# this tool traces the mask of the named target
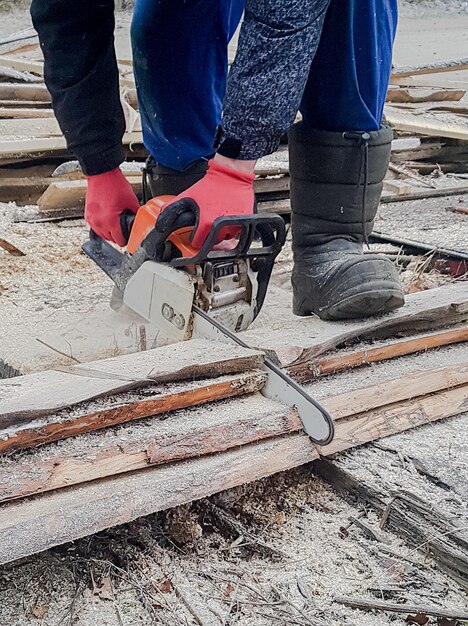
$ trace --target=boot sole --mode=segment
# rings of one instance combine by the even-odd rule
[[[318,315],[321,319],[333,321],[337,320],[356,319],[364,318],[389,312],[398,308],[404,305],[404,295],[401,289],[395,286],[395,282],[389,281],[387,285],[382,281],[378,281],[378,284],[373,286],[367,283],[365,292],[362,288],[343,294],[343,298],[337,303],[327,307],[315,309],[313,307],[309,307],[307,302],[294,306],[294,314],[301,316],[306,316],[314,313]]]

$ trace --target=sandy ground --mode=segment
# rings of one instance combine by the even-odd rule
[[[230,491],[213,499],[239,517],[247,528],[284,554],[282,561],[258,555],[244,538],[227,537],[216,530],[204,512],[203,503],[146,518],[0,569],[0,626],[139,626],[151,624],[182,625],[202,624],[254,626],[322,624],[329,626],[371,626],[404,625],[406,616],[393,617],[348,609],[332,602],[336,593],[385,597],[385,589],[397,587],[390,599],[460,607],[467,600],[451,580],[436,570],[430,560],[408,549],[395,535],[380,531],[388,546],[371,541],[358,529],[352,526],[347,534],[339,530],[349,525],[349,518],[364,514],[367,524],[379,528],[375,515],[346,502],[306,468]],[[1,253],[0,297],[8,307],[2,310],[2,324],[8,322],[8,334],[15,332],[15,321],[29,315],[32,325],[40,329],[50,320],[66,319],[71,312],[85,315],[90,308],[104,306],[110,285],[78,250],[86,229],[82,222],[60,225],[15,225],[10,239],[29,254],[27,258],[8,259]],[[468,29],[468,2],[404,2],[401,7],[402,17],[395,55],[397,65],[466,56]],[[366,384],[383,375],[377,365],[340,379],[343,389]],[[27,27],[29,19],[25,12],[0,20],[0,36]],[[454,361],[455,351],[440,351],[426,357],[423,367]],[[394,360],[386,375],[394,378],[413,367],[409,359]],[[467,430],[464,417],[459,430],[452,429],[447,441],[456,440]],[[6,206],[0,207],[0,227],[8,222]],[[336,391],[337,380],[329,378],[329,390]],[[58,251],[63,258],[58,265],[53,261]],[[418,488],[424,491],[425,484],[422,478]]]

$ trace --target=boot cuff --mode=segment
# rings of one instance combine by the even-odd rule
[[[339,147],[348,146],[350,141],[346,136],[358,135],[362,134],[362,131],[356,132],[330,132],[306,127],[302,121],[292,125],[288,133],[290,141],[321,146]],[[389,144],[393,139],[393,129],[388,126],[382,126],[378,131],[366,131],[370,137],[368,143],[369,146],[379,146]]]
[[[378,131],[369,132],[361,139],[362,133],[337,133],[304,128],[302,123],[294,124],[289,133],[289,170],[292,178],[318,183],[360,186],[364,177],[364,170],[367,170],[365,178],[369,184],[380,183],[385,176],[388,166],[391,148],[392,131],[389,127],[385,127]]]

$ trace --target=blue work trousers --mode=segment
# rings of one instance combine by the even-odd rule
[[[199,158],[210,158],[213,154],[220,124],[226,145],[237,147],[234,156],[245,159],[257,158],[274,150],[282,133],[288,130],[299,108],[306,126],[331,131],[368,131],[380,128],[391,67],[392,49],[397,23],[397,0],[136,0],[132,29],[132,40],[135,72],[145,145],[157,163],[182,172]],[[241,31],[238,55],[228,79],[228,44],[245,10],[245,18]]]

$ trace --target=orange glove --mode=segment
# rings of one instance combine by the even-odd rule
[[[214,160],[210,160],[207,172],[203,178],[180,195],[173,201],[164,207],[163,214],[168,218],[167,211],[177,213],[183,211],[184,207],[197,213],[194,232],[191,243],[196,248],[201,248],[209,233],[215,219],[221,216],[238,215],[250,215],[254,213],[255,199],[253,184],[255,176],[219,164]],[[224,239],[234,238],[238,233],[238,228],[231,229],[225,228],[222,234]],[[195,201],[187,204],[187,199]]]
[[[120,220],[122,213],[126,210],[136,213],[139,207],[139,202],[131,186],[119,168],[102,174],[86,177],[88,181],[85,208],[85,219],[95,233],[105,239],[123,246],[127,243],[121,229]]]

